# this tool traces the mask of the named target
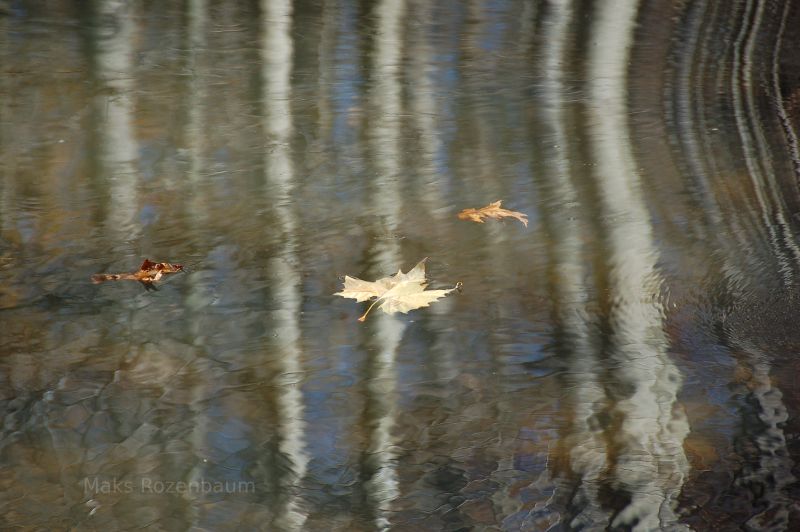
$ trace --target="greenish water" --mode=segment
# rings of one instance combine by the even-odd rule
[[[798,6],[758,0],[675,2],[345,0],[169,3],[100,1],[0,4],[0,528],[27,530],[660,530],[790,530],[800,525],[798,513],[798,303],[800,206]],[[432,289],[463,283],[462,291],[407,315],[374,314],[358,322],[367,305],[334,296],[347,275],[373,280],[410,268],[425,256]],[[184,264],[186,272],[165,278],[154,292],[130,282],[91,284],[92,273],[134,271],[145,258]],[[531,221],[465,222],[456,213],[500,199]]]

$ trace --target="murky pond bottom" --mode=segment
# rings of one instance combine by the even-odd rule
[[[692,2],[434,2],[411,0],[231,3],[190,1],[178,7],[100,0],[92,3],[52,2],[44,9],[13,2],[0,5],[0,519],[2,529],[303,530],[791,530],[800,526],[797,324],[800,270],[797,114],[799,7],[761,2]],[[409,269],[425,257],[429,290],[462,288],[407,314],[373,311],[359,323],[369,304],[335,296],[347,276],[373,281]],[[126,279],[92,284],[93,273],[135,271],[144,260],[182,264],[184,271],[159,278],[153,291]],[[456,214],[497,201],[528,216],[475,223]]]

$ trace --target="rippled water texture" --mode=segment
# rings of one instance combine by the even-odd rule
[[[0,10],[0,528],[18,530],[642,530],[799,530],[800,373],[800,187],[800,3],[761,0],[698,1],[575,0],[345,0],[4,2]],[[405,316],[374,312],[360,324],[366,304],[333,296],[347,275],[373,280],[411,267],[425,256],[432,289],[463,283],[463,291]],[[164,279],[153,292],[133,282],[90,283],[92,273],[134,271],[144,258],[185,264],[186,272]],[[500,199],[531,221],[463,222],[456,213]]]

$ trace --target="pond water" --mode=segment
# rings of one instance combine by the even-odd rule
[[[11,0],[0,4],[0,529],[49,530],[785,530],[799,528],[800,297],[800,143],[800,3],[753,0],[674,2],[539,0],[331,0],[26,2]],[[357,321],[368,304],[334,296],[347,274],[371,281],[410,268],[426,256],[431,288],[464,287],[427,308]],[[145,258],[183,264],[186,272],[164,278],[152,292],[133,282],[90,283],[94,272],[133,272]],[[528,227],[512,219],[480,224],[457,219],[458,211],[496,201],[529,217]]]

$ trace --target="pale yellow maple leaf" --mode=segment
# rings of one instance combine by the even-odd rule
[[[419,308],[424,307],[455,290],[459,285],[451,289],[431,290],[425,290],[427,283],[425,276],[425,262],[425,258],[406,274],[400,270],[394,275],[371,282],[348,276],[345,277],[344,290],[333,295],[355,299],[360,302],[375,298],[367,310],[358,320],[363,322],[372,308],[377,305],[384,313],[391,314],[398,312],[403,313]]]

